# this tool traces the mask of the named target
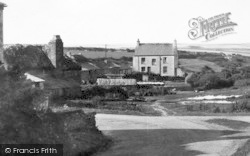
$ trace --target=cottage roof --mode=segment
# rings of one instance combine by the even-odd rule
[[[66,88],[69,88],[80,87],[80,83],[77,82],[71,79],[58,79],[50,77],[47,77],[45,80],[45,87],[48,89]]]
[[[38,77],[28,73],[23,74],[27,77],[25,78],[28,79],[32,81],[33,82],[42,82],[46,81]]]
[[[62,69],[65,70],[81,70],[81,66],[80,66],[75,62],[73,60],[66,56],[65,55],[62,63]]]
[[[135,56],[159,56],[174,55],[173,45],[168,43],[151,43],[143,44],[145,43],[141,43],[136,47],[135,52]]]
[[[86,63],[81,63],[82,70],[85,71],[92,70],[101,69],[98,67],[94,64],[90,62],[84,62]]]
[[[58,78],[57,78],[52,75],[47,73],[48,74],[43,73],[43,71],[37,70],[33,70],[26,73],[25,72],[25,76],[29,79],[34,82],[44,82],[46,90],[47,89],[65,88],[67,88],[80,87],[80,83],[72,79]]]

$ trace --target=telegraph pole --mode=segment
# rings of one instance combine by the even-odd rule
[[[105,44],[105,59],[107,59],[107,44]]]

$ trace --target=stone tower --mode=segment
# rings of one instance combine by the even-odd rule
[[[62,67],[63,63],[64,56],[63,47],[63,43],[60,37],[60,35],[55,35],[51,41],[49,42],[48,47],[49,45],[49,50],[47,54],[49,59],[50,59],[52,63],[55,68],[60,69]]]
[[[3,13],[4,7],[8,6],[7,5],[3,3],[0,2],[0,60],[3,64],[4,63],[3,56],[3,44],[4,46],[3,39]]]

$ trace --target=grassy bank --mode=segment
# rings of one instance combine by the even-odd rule
[[[249,156],[250,152],[250,140],[248,140],[245,144],[236,151],[232,156]]]
[[[152,102],[151,101],[143,102],[132,102],[115,100],[113,101],[104,101],[100,102],[99,100],[98,104],[93,104],[93,101],[89,100],[70,100],[72,101],[67,101],[66,105],[69,107],[63,108],[66,110],[77,110],[82,109],[87,113],[95,112],[96,113],[115,114],[134,115],[139,115],[146,116],[144,115],[151,116],[160,116],[160,113],[154,110],[151,106]],[[57,107],[56,106],[54,110],[56,110],[61,108],[63,109],[61,106]]]
[[[67,154],[68,155],[81,155],[85,156],[91,155],[97,152],[98,151],[103,150],[108,147],[111,143],[111,140],[103,135],[96,127],[95,119],[95,115],[94,113],[88,114],[86,114],[82,111],[72,111],[68,112],[63,112],[57,113],[63,120],[65,133],[66,132],[68,134],[70,142],[65,143],[72,148],[70,150]]]
[[[249,127],[250,127],[250,123],[246,122],[233,120],[223,119],[210,119],[212,120],[207,120],[207,122],[216,124],[224,126],[231,128],[235,130],[243,130]],[[250,152],[250,140],[248,140],[245,144],[236,151],[232,156],[248,156]]]
[[[110,140],[103,135],[97,128],[95,122],[95,114],[86,114],[82,111],[60,112],[55,113],[49,109],[39,109],[46,100],[46,94],[44,90],[37,89],[32,87],[32,83],[21,76],[21,74],[12,72],[0,72],[0,114],[0,144],[63,144],[63,151],[64,155],[69,156],[84,155],[88,156],[109,145]],[[0,155],[4,155],[1,152]]]

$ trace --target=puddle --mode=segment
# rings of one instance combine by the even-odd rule
[[[189,98],[186,99],[191,100],[214,100],[223,99],[234,98],[238,98],[242,96],[243,95],[232,95],[228,96],[224,95],[216,95],[218,96],[211,95],[207,95],[205,96],[200,96]]]
[[[183,105],[187,105],[202,104],[231,104],[235,102],[233,101],[231,101],[227,99],[234,98],[238,98],[242,96],[243,95],[228,95],[230,96],[222,95],[207,95],[205,96],[199,96],[187,98],[187,99],[188,100],[179,102]]]
[[[195,101],[185,101],[179,102],[183,105],[187,105],[200,104],[230,104],[235,103],[233,101],[221,100],[203,100],[199,101],[195,100],[197,101],[193,100]]]

